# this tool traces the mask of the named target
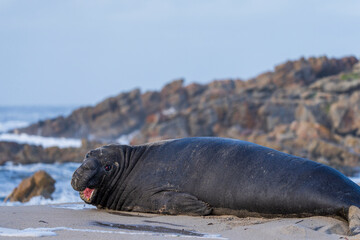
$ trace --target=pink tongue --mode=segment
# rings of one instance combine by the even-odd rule
[[[86,188],[83,192],[84,196],[88,199],[90,199],[90,197],[92,193],[94,190],[95,189]]]

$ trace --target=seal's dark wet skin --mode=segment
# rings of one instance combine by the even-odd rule
[[[182,229],[169,228],[161,226],[143,225],[137,225],[119,224],[115,223],[105,222],[93,221],[95,222],[90,223],[95,226],[105,227],[116,228],[120,229],[138,231],[147,232],[158,233],[171,234],[187,236],[203,237],[206,235],[201,233],[190,231]]]
[[[240,217],[250,216],[254,213],[260,216],[296,216],[335,215],[340,216],[347,220],[360,218],[360,209],[349,216],[349,210],[351,206],[360,207],[360,187],[335,169],[313,161],[284,153],[252,143],[233,139],[205,137],[177,139],[135,146],[114,144],[101,147],[89,152],[80,167],[74,172],[71,184],[75,190],[79,192],[83,200],[101,209],[175,215],[193,215],[197,216],[234,214]]]

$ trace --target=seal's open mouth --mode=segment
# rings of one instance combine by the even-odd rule
[[[90,203],[93,198],[95,195],[96,190],[94,189],[86,188],[86,189],[80,192],[80,195],[81,199],[88,203]]]

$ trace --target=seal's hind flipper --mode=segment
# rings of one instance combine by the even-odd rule
[[[360,233],[360,210],[358,207],[354,206],[350,206],[348,215],[349,229],[350,233],[348,234],[352,236],[355,235],[359,235]]]

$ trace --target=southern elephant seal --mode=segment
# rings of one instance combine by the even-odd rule
[[[200,215],[238,213],[258,213],[262,215],[296,215],[300,216],[317,215],[339,215],[347,219],[351,219],[348,215],[350,206],[360,207],[360,187],[336,170],[332,168],[313,161],[284,153],[249,142],[223,138],[202,137],[170,140],[137,146],[119,145],[109,145],[90,151],[81,166],[74,172],[71,183],[74,189],[80,192],[81,199],[98,207],[116,210],[172,214],[181,214]]]

